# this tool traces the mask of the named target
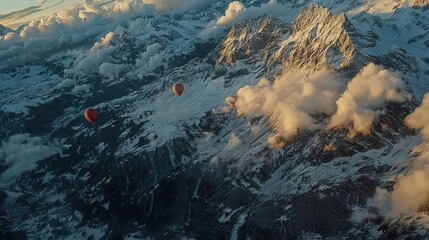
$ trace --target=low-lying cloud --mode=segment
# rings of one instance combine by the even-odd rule
[[[157,14],[152,5],[132,0],[125,0],[123,1],[116,1],[109,4],[102,4],[87,2],[86,4],[76,5],[58,13],[29,22],[26,26],[16,32],[11,32],[4,36],[0,37],[0,69],[7,69],[24,63],[36,61],[44,58],[57,51],[91,40],[95,40],[122,25],[128,25],[131,19],[136,19],[143,16],[154,16]]]
[[[227,149],[231,149],[235,148],[241,144],[241,141],[238,136],[234,133],[233,132],[230,136],[230,137],[226,146]]]
[[[57,87],[58,88],[60,89],[69,88],[75,85],[76,83],[73,79],[67,78],[65,79],[58,84]]]
[[[253,117],[265,115],[270,118],[275,134],[269,137],[268,142],[272,147],[283,147],[285,140],[299,130],[310,130],[326,128],[349,128],[351,134],[360,133],[365,134],[369,132],[374,121],[381,113],[383,108],[390,102],[403,102],[410,96],[405,90],[405,85],[398,75],[373,64],[369,64],[355,77],[349,82],[345,91],[343,82],[336,73],[328,70],[321,70],[308,76],[298,70],[292,70],[276,78],[272,84],[267,78],[261,79],[259,83],[254,86],[246,86],[238,90],[236,96],[224,99],[227,104],[226,110],[236,110],[238,116],[246,116]],[[331,119],[317,117],[322,115],[332,115]]]
[[[310,129],[321,128],[320,123],[312,116],[320,113],[333,114],[335,111],[335,102],[339,96],[338,90],[341,86],[340,82],[337,78],[336,74],[327,70],[323,70],[308,76],[296,70],[292,70],[275,79],[272,85],[267,78],[261,79],[259,83],[254,86],[246,86],[238,90],[236,96],[225,99],[230,110],[235,109],[238,116],[246,115],[252,117],[264,115],[269,116],[272,124],[277,133],[270,141],[272,145],[281,146],[282,141],[278,142],[278,137],[282,138],[290,136],[294,134],[300,129]]]
[[[212,21],[208,23],[206,27],[203,31],[199,33],[199,37],[203,39],[209,39],[216,36],[234,23],[242,19],[242,13],[245,12],[246,8],[242,3],[238,1],[235,1],[230,3],[225,11],[225,14],[217,19]]]
[[[243,20],[255,18],[265,15],[278,18],[287,22],[292,22],[299,13],[299,9],[292,9],[289,4],[283,4],[276,1],[270,1],[266,3],[262,4],[258,6],[251,6],[247,8],[244,4],[239,1],[235,1],[230,3],[225,11],[225,14],[215,20],[209,22],[206,26],[204,30],[200,32],[198,36],[203,39],[208,39],[217,37],[222,34],[222,32],[232,25],[238,22]]]
[[[74,87],[71,91],[72,94],[77,95],[81,95],[86,94],[90,92],[91,85],[89,84],[82,84],[84,85],[79,85]]]
[[[93,72],[98,72],[101,65],[105,62],[113,61],[112,55],[117,47],[112,45],[111,46],[111,42],[116,33],[113,32],[109,32],[100,41],[95,43],[91,49],[80,56],[77,60],[78,64],[75,68],[78,71],[83,71],[88,73]]]
[[[429,93],[426,93],[424,97],[421,105],[415,109],[412,113],[405,118],[405,121],[408,126],[415,129],[422,129],[422,134],[425,139],[429,139]]]
[[[164,57],[160,51],[162,49],[162,45],[158,43],[154,43],[146,47],[146,51],[142,53],[139,59],[137,59],[136,63],[137,71],[140,72],[145,71],[149,71],[149,72],[153,71],[160,66],[163,65]]]
[[[407,175],[402,174],[398,176],[392,192],[385,189],[378,188],[374,197],[369,203],[369,205],[376,206],[380,211],[380,213],[388,217],[395,218],[412,215],[421,211],[428,211],[427,207],[429,202],[429,153],[427,149],[429,134],[429,119],[427,115],[429,108],[429,94],[425,94],[422,104],[418,107],[409,115],[405,119],[406,124],[413,128],[422,129],[422,135],[426,140],[419,146],[415,148],[417,153],[412,155],[418,155],[414,163],[414,169]]]
[[[336,103],[337,107],[337,111],[332,117],[327,126],[328,128],[345,127],[350,126],[351,134],[358,132],[365,134],[369,133],[374,121],[382,112],[381,110],[390,102],[405,102],[410,96],[406,91],[404,82],[400,78],[400,74],[391,72],[379,66],[371,63],[363,68],[360,73],[349,82],[345,91]]]
[[[8,141],[2,143],[0,149],[0,153],[1,159],[5,159],[5,163],[8,168],[1,175],[0,179],[0,183],[7,184],[13,181],[23,173],[35,168],[37,162],[50,156],[57,152],[51,147],[44,145],[42,139],[39,137],[32,137],[28,134],[17,134],[9,137]]]
[[[230,23],[236,19],[242,12],[246,10],[245,6],[240,2],[238,1],[234,1],[229,4],[228,7],[225,12],[225,15],[224,15],[217,19],[216,24],[219,25],[225,25]]]
[[[429,201],[429,152],[425,151],[427,148],[427,141],[417,148],[420,156],[414,161],[414,169],[408,174],[401,174],[396,177],[397,181],[394,186],[391,192],[385,189],[377,188],[375,196],[369,200],[368,205],[371,206],[377,207],[381,214],[389,218],[399,218],[399,217],[412,215],[418,212],[428,212],[427,205]]]

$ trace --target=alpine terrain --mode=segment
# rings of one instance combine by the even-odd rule
[[[217,1],[213,0],[139,0],[87,1],[63,11],[32,21],[14,30],[0,25],[0,239],[425,239],[429,237],[429,95],[429,32],[429,0],[358,0],[354,1],[264,0]],[[87,108],[94,108],[99,114],[93,125],[85,119],[84,113]],[[183,83],[184,91],[180,97],[172,93],[174,83]]]

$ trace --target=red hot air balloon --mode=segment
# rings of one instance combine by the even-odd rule
[[[184,86],[181,84],[179,83],[177,83],[173,85],[173,91],[177,96],[181,96],[183,94],[184,90]]]
[[[93,125],[95,121],[97,117],[97,115],[98,115],[96,110],[94,109],[87,109],[84,114],[85,118],[90,122],[91,122]]]

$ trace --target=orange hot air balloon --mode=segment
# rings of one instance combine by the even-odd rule
[[[173,85],[173,91],[177,96],[181,96],[183,94],[184,90],[184,86],[181,84],[179,83],[177,83]]]
[[[93,125],[95,121],[97,117],[97,115],[98,115],[96,110],[94,109],[87,109],[84,114],[85,118],[90,122],[91,122]]]

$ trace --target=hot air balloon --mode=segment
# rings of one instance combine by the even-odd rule
[[[181,84],[179,83],[177,83],[173,85],[173,91],[177,96],[181,96],[183,94],[184,90],[184,86]]]
[[[85,118],[90,122],[91,122],[93,125],[95,121],[97,117],[97,115],[98,115],[96,110],[94,109],[87,109],[84,114]]]

